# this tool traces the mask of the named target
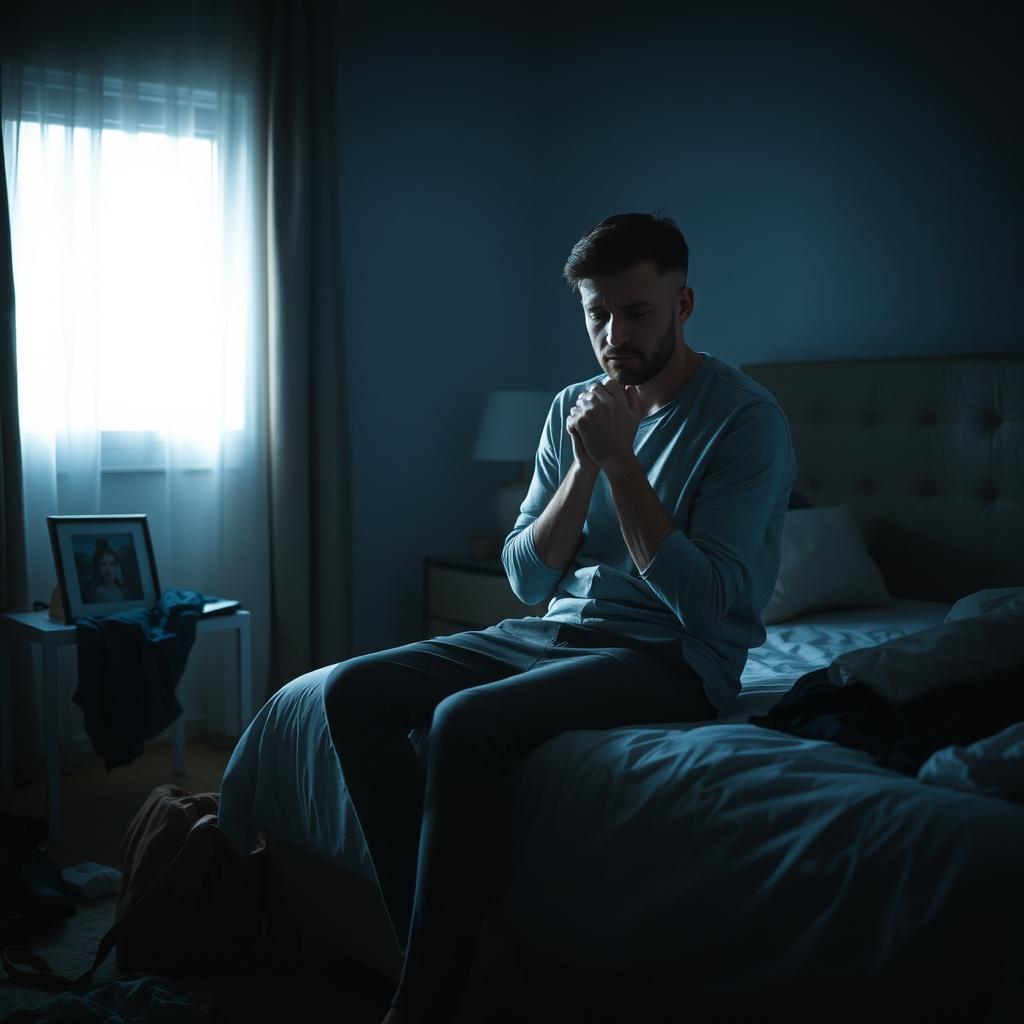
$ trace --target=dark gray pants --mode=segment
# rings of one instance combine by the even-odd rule
[[[449,1021],[455,1015],[474,956],[477,934],[501,856],[501,837],[494,823],[504,770],[510,761],[564,731],[677,721],[703,721],[717,716],[697,676],[681,656],[678,644],[637,643],[605,632],[534,618],[526,618],[350,659],[335,668],[324,683],[324,699],[331,735],[399,947],[405,952],[403,971],[393,1004],[425,1021]],[[424,772],[408,734],[411,730],[429,728]]]

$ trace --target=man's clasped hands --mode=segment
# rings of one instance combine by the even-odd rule
[[[633,447],[639,422],[643,417],[639,398],[633,385],[623,385],[610,377],[579,395],[566,420],[566,428],[571,437],[575,459],[583,468],[608,471],[634,457]]]

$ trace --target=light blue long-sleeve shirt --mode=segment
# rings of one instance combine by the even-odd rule
[[[532,525],[546,507],[573,462],[572,443],[565,429],[566,419],[579,394],[606,376],[602,374],[563,389],[554,399],[537,449],[533,478],[515,526],[503,545],[502,560],[514,593],[529,605],[551,598],[544,618],[595,628],[640,641],[678,641],[685,661],[701,676],[708,699],[721,711],[736,697],[748,650],[762,644],[767,634],[760,617],[771,596],[778,574],[783,523],[797,471],[788,422],[770,391],[741,372],[702,351],[702,363],[678,396],[639,423],[633,449],[654,491],[676,528],[666,537],[643,572],[638,571],[625,545],[607,477],[599,473],[583,528],[581,546],[564,574],[542,562],[533,544]]]

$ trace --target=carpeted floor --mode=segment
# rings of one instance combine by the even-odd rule
[[[54,971],[63,975],[75,977],[85,972],[91,965],[100,940],[113,923],[116,895],[110,895],[91,902],[82,901],[77,904],[75,914],[58,922],[51,930],[28,946],[46,960]],[[12,985],[5,982],[0,987],[0,1005],[5,1015],[17,1009],[40,1007],[53,998],[52,993]],[[97,971],[93,979],[94,984],[109,982],[117,977],[113,954]]]
[[[89,861],[117,867],[120,841],[130,821],[154,786],[170,782],[192,793],[217,792],[233,743],[194,739],[188,744],[187,776],[173,776],[170,745],[150,744],[140,759],[108,774],[99,760],[87,762],[60,780],[65,835],[61,841],[46,845],[49,857],[63,868]],[[388,1008],[394,983],[357,964],[341,960],[314,970],[268,971],[218,982],[208,988],[215,1014],[196,1013],[195,1020],[243,1024],[301,1024],[379,1024]],[[92,901],[78,901],[75,914],[61,921],[28,945],[58,973],[75,977],[91,967],[99,941],[113,923],[116,895]],[[13,984],[0,977],[0,1022],[19,1011],[34,1011],[30,1019],[45,1020],[44,1007],[55,1008],[56,994]],[[2,808],[13,814],[48,818],[44,777],[31,786],[18,787]],[[119,981],[113,952],[95,975],[72,992],[82,993],[102,988],[109,1004],[110,983]],[[144,1019],[158,1019],[151,1006]],[[96,1008],[97,1020],[110,1018]]]

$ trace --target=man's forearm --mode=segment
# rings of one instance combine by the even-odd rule
[[[544,510],[532,524],[532,542],[537,555],[545,564],[561,573],[567,569],[579,548],[584,524],[598,473],[596,469],[585,468],[574,462]]]
[[[661,544],[676,527],[659,500],[639,462],[633,457],[616,464],[604,466],[616,508],[624,541],[639,571],[643,572],[650,563]]]

